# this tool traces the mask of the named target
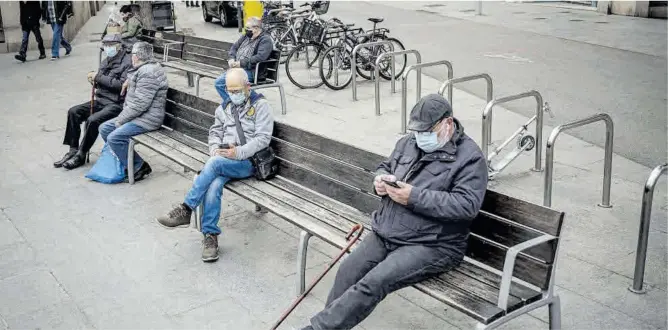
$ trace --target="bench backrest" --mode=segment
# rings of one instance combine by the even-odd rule
[[[267,61],[261,62],[258,65],[259,78],[257,78],[258,84],[274,83],[278,81],[281,52],[278,50],[272,50],[271,54]]]
[[[177,42],[180,44],[173,44],[169,46],[169,52],[168,56],[175,58],[182,58],[184,36],[180,34],[165,32],[158,32],[154,30],[142,29],[142,33],[138,36],[138,40],[147,42],[153,45],[154,55],[161,57],[164,53],[164,44],[172,42]]]
[[[376,168],[386,157],[276,121],[272,145],[280,161],[279,175],[305,187],[368,214],[378,208],[380,199],[372,193],[372,182]],[[487,190],[481,211],[473,222],[469,238],[468,257],[502,272],[506,253],[510,247],[545,234],[560,237],[564,214],[555,210],[517,199],[491,190]],[[199,141],[205,153],[209,127],[213,124],[213,116],[218,103],[206,100],[178,91],[170,89],[168,93],[167,115],[164,124]],[[543,289],[548,288],[557,251],[558,239],[527,250],[519,255],[515,264],[515,277]]]
[[[231,47],[232,43],[208,39],[189,36],[185,36],[184,39],[185,44],[184,46],[182,59],[217,67],[227,69],[228,54]]]

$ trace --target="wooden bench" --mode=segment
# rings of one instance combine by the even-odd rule
[[[488,190],[480,213],[473,222],[466,257],[460,266],[449,272],[415,285],[416,289],[454,308],[476,320],[480,329],[493,328],[539,307],[549,305],[550,329],[560,329],[560,300],[553,292],[559,238],[564,217],[563,213]],[[338,248],[345,246],[344,234],[357,222],[370,229],[370,213],[379,207],[380,199],[371,192],[375,168],[385,157],[281,123],[276,121],[272,143],[280,162],[279,176],[269,181],[250,179],[230,182],[226,188],[284,219],[302,229],[298,249],[298,275],[297,292],[302,293],[305,287],[306,254],[310,237],[315,236]],[[159,153],[192,171],[198,172],[209,157],[207,143],[209,126],[213,124],[213,115],[218,104],[170,88],[165,129],[134,137],[131,146],[141,144]],[[200,228],[199,220],[195,220],[195,227]]]

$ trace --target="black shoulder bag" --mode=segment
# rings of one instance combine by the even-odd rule
[[[272,178],[278,173],[278,166],[273,149],[270,146],[259,151],[252,156],[251,156],[250,160],[255,169],[255,177],[259,180],[267,180]],[[241,145],[246,145],[246,140],[241,124],[238,111],[232,106],[231,111],[235,119],[235,125]]]

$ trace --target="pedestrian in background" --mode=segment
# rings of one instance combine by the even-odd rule
[[[26,61],[26,57],[28,46],[30,32],[33,33],[37,42],[40,53],[39,59],[43,59],[46,58],[45,50],[41,34],[40,27],[41,7],[39,1],[19,1],[20,15],[20,22],[23,34],[22,39],[21,47],[18,54],[14,58],[24,63]]]
[[[189,7],[199,7],[199,1],[186,1],[186,6]]]
[[[61,44],[66,50],[65,56],[69,56],[72,50],[72,47],[63,36],[63,30],[69,16],[73,16],[72,3],[71,1],[57,1],[50,0],[46,1],[42,1],[41,10],[42,8],[42,19],[51,25],[53,31],[52,50],[52,55],[51,60],[55,60],[60,57],[59,48]]]

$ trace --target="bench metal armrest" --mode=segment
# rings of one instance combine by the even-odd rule
[[[546,234],[513,246],[509,248],[506,254],[500,288],[498,302],[497,306],[506,311],[508,302],[510,288],[512,280],[515,261],[519,253],[525,250],[552,240],[556,240],[556,237],[548,234]]]
[[[272,63],[278,61],[277,59],[267,59],[267,60],[260,62],[255,65],[254,75],[253,84],[257,84],[258,82],[258,77],[259,73],[260,65],[264,63]]]
[[[163,53],[163,61],[166,62],[168,61],[168,55],[170,46],[175,45],[181,45],[185,44],[185,42],[175,41],[164,40]]]

